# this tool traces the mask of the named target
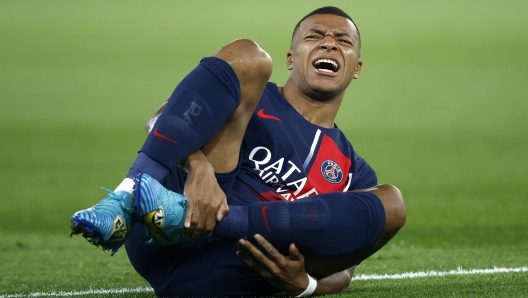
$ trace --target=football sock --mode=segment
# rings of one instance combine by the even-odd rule
[[[273,245],[295,243],[301,252],[322,257],[330,257],[344,255],[372,246],[379,236],[385,224],[385,215],[383,206],[377,196],[371,193],[344,192],[342,193],[329,193],[301,199],[293,202],[286,202],[282,201],[253,203],[249,206],[230,206],[230,212],[214,229],[214,235],[240,238],[253,239],[253,235],[260,234]]]
[[[240,87],[236,74],[229,64],[223,60],[215,57],[209,57],[201,60],[200,64],[179,83],[168,101],[166,106],[148,136],[140,152],[146,154],[149,158],[170,171],[176,167],[192,153],[207,143],[219,130],[234,111],[240,102]],[[134,164],[128,176],[132,177],[138,172],[147,173],[160,181],[156,174],[145,170],[146,164],[141,161]]]
[[[158,181],[162,183],[165,177],[170,173],[169,169],[168,169],[154,160],[150,158],[144,153],[140,152],[137,156],[126,177],[126,178],[133,179],[137,174],[142,173],[146,173]]]

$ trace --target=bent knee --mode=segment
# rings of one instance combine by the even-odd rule
[[[382,203],[385,209],[386,218],[386,222],[385,227],[390,230],[394,230],[396,231],[403,227],[406,221],[406,216],[407,214],[402,193],[400,191],[397,187],[387,184],[377,185],[377,189],[374,192],[378,197]]]
[[[258,44],[251,40],[247,39],[239,39],[229,43],[217,52],[214,56],[228,62],[234,70],[242,84],[252,82],[256,80],[266,83],[270,78],[272,71],[272,60],[268,53],[261,48]]]

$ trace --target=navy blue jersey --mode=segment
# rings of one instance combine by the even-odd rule
[[[376,174],[366,161],[357,154],[350,143],[339,128],[324,128],[311,123],[295,110],[280,93],[276,84],[268,83],[253,116],[248,125],[241,149],[241,165],[231,192],[229,204],[249,204],[256,201],[273,201],[277,200],[292,201],[306,197],[329,192],[341,192],[349,190],[368,188],[377,185]]]
[[[279,92],[276,84],[268,83],[252,118],[249,123],[242,144],[240,155],[240,166],[232,173],[216,175],[220,186],[226,193],[229,205],[247,205],[261,201],[292,201],[319,194],[367,188],[377,185],[376,174],[364,159],[357,154],[350,143],[338,128],[325,128],[312,124],[296,111]],[[151,285],[159,296],[266,296],[281,292],[236,255],[237,247],[232,240],[213,237],[171,246],[158,246],[145,244],[146,238],[143,225],[135,225],[126,243],[127,253],[134,267]],[[183,192],[187,174],[177,167],[164,182],[166,187],[177,192]]]

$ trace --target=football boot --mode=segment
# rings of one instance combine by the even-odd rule
[[[135,199],[133,204],[139,221],[145,224],[147,228],[147,235],[152,238],[146,243],[160,245],[168,245],[180,243],[189,239],[182,235],[186,210],[187,200],[183,195],[171,191],[167,189],[156,180],[147,174],[139,174],[134,177],[135,184],[134,195]]]
[[[90,208],[76,212],[71,218],[71,232],[70,236],[80,234],[87,239],[90,244],[97,246],[101,246],[105,252],[112,250],[111,255],[114,255],[117,251],[124,243],[133,225],[133,208],[132,204],[134,200],[133,196],[129,193],[125,191],[121,191],[113,192],[108,189],[102,188],[108,192],[108,197],[102,200],[97,204]]]

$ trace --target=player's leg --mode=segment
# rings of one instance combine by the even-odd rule
[[[248,206],[231,206],[230,214],[217,224],[214,231],[214,236],[251,239],[255,234],[259,234],[275,245],[295,243],[304,254],[326,258],[342,257],[347,256],[348,262],[335,263],[345,269],[357,264],[386,244],[404,224],[406,219],[406,213],[402,195],[397,188],[389,185],[380,185],[371,189],[353,192],[339,192],[323,194],[298,200],[293,202],[262,202],[254,203]],[[149,185],[157,182],[146,175],[139,177],[137,184],[143,189],[143,184]],[[154,197],[175,196],[180,195],[156,186],[163,194]],[[168,238],[178,239],[179,230],[167,232]],[[135,196],[140,203],[144,200],[145,195],[139,194]],[[335,268],[330,265],[324,268]],[[147,195],[149,201],[151,196]]]
[[[263,293],[257,296],[268,296],[281,291],[268,284],[270,283],[255,271],[247,266],[236,254],[235,239],[219,239],[215,237],[201,238],[195,241],[188,241],[175,245],[163,246],[145,244],[152,238],[145,236],[145,230],[143,225],[136,225],[133,229],[125,244],[127,254],[136,271],[151,284],[158,296],[163,297],[225,297],[249,295],[254,298],[257,293]],[[185,174],[182,170],[178,169],[167,178],[165,185],[172,190],[174,194],[183,192],[185,185]],[[216,175],[221,188],[227,190],[236,175],[235,171],[234,173]],[[234,276],[242,276],[242,278],[234,278]]]
[[[119,193],[131,193],[134,186],[132,177],[138,173],[147,173],[161,181],[191,153],[202,147],[206,156],[210,156],[222,162],[213,163],[216,172],[228,172],[237,166],[241,142],[248,122],[271,74],[272,64],[269,55],[253,42],[248,40],[237,40],[225,46],[212,57],[203,59],[199,66],[188,75],[178,86],[169,100],[166,107],[154,126],[124,182],[118,187]],[[104,249],[117,249],[123,242],[120,237],[120,241],[114,241],[112,235],[117,232],[116,225],[117,214],[128,212],[129,205],[123,207],[123,202],[118,199],[114,200],[109,197],[90,209],[79,211],[72,218],[72,234],[82,233],[93,245],[102,245]],[[111,219],[103,222],[95,220],[94,212],[106,212]],[[137,221],[146,214],[131,214]],[[173,208],[185,208],[180,200]],[[128,230],[132,227],[127,225],[124,229]],[[148,213],[154,211],[142,210]]]
[[[270,296],[281,291],[275,288],[259,274],[248,266],[245,262],[236,255],[237,247],[233,239],[226,239],[204,238],[175,245],[167,246],[149,245],[145,244],[144,231],[137,225],[132,232],[126,243],[126,251],[134,267],[141,276],[146,279],[159,297],[241,297],[245,296],[258,297]]]
[[[240,83],[240,104],[210,141],[200,149],[212,166],[217,179],[223,190],[227,195],[230,183],[227,181],[234,181],[234,176],[239,164],[240,150],[247,126],[261,97],[272,71],[272,61],[268,54],[261,49],[258,45],[249,40],[238,40],[227,45],[217,52],[214,56],[228,62],[235,72]],[[190,228],[187,233],[192,230],[191,239],[196,239],[210,234],[217,221],[215,216],[204,212],[195,206],[191,209],[193,213],[190,223]],[[186,194],[188,193],[191,185],[187,184]],[[230,173],[234,175],[218,175]]]
[[[192,153],[201,148],[206,155],[212,154],[221,156],[222,163],[215,165],[215,172],[227,172],[235,168],[238,162],[238,155],[233,156],[233,151],[222,153],[215,149],[213,154],[208,148],[217,147],[216,143],[229,144],[226,149],[232,149],[238,152],[248,122],[271,74],[272,65],[270,56],[253,42],[248,40],[237,40],[225,46],[212,57],[203,59],[199,66],[188,75],[177,87],[154,126],[141,150],[149,159],[149,163],[157,162],[169,171],[173,170]],[[137,168],[134,164],[128,175],[129,179],[140,173],[147,173],[161,182],[168,171],[162,174],[145,172],[144,165],[140,164]]]
[[[258,103],[272,72],[272,62],[270,56],[255,43],[249,40],[237,40],[227,45],[217,52],[214,56],[228,62],[236,74],[240,85],[240,103],[238,107],[230,117],[224,123],[218,132],[201,149],[210,162],[213,166],[216,173],[227,173],[233,170],[238,166],[240,149],[247,126]]]
[[[237,40],[225,46],[213,56],[218,59],[227,62],[236,75],[240,85],[240,103],[233,113],[223,124],[213,137],[201,147],[201,152],[212,166],[215,173],[229,173],[238,168],[240,148],[248,123],[257,105],[271,73],[272,63],[268,54],[261,49],[254,42],[247,40]],[[191,238],[196,239],[200,236],[209,235],[216,222],[214,214],[203,214],[200,209],[189,206],[193,212],[190,230],[192,231]],[[141,208],[145,205],[139,202],[152,200],[157,201],[157,197],[149,195],[146,191],[144,196],[140,193],[136,196],[140,212],[138,213],[139,217],[160,212],[157,208],[152,210]],[[176,230],[180,230],[183,222],[179,222],[175,225],[165,223],[164,227],[165,239],[171,239],[172,243],[179,242],[180,237],[172,237],[168,235],[176,235]],[[145,174],[141,189],[149,187],[144,185],[157,185],[156,180],[161,181],[160,177],[150,175],[155,181]],[[154,131],[160,122],[167,113],[166,107],[154,126]],[[149,217],[145,223],[149,226],[154,226],[155,217]],[[154,237],[156,244],[167,244],[167,241]],[[207,97],[214,98],[219,95],[216,91]],[[150,201],[149,206],[159,206]],[[227,183],[223,183],[225,192]],[[189,200],[187,204],[192,204],[193,200]],[[143,174],[149,172],[138,170]],[[190,192],[187,187],[186,193]],[[179,196],[177,193],[172,196]]]
[[[331,258],[319,258],[311,256],[307,259],[306,266],[307,270],[322,276],[328,275],[345,269],[360,263],[385,246],[398,232],[404,225],[406,221],[406,209],[402,194],[396,187],[389,185],[380,185],[367,191],[373,194],[379,199],[383,206],[385,217],[385,223],[379,235],[373,244],[366,247],[360,250],[343,256]]]
[[[336,262],[323,262],[313,265],[310,269],[321,267],[319,273],[323,270],[328,274],[340,271],[357,264],[385,245],[405,223],[406,214],[403,198],[397,188],[389,185],[380,185],[371,189],[357,192],[335,193],[329,193],[301,199],[293,202],[263,202],[255,203],[249,206],[231,206],[231,212],[215,229],[215,235],[252,239],[254,234],[259,234],[275,245],[295,243],[303,255],[326,258],[335,258]]]
[[[160,296],[184,296],[188,295],[205,296],[214,296],[220,293],[225,294],[231,293],[241,295],[245,286],[249,294],[254,289],[256,279],[272,293],[278,290],[269,288],[269,283],[249,268],[235,255],[236,247],[231,239],[218,244],[215,239],[211,238],[169,246],[145,245],[146,238],[140,225],[136,225],[126,243],[127,254],[134,268],[147,280]],[[215,56],[229,63],[237,75],[241,86],[239,106],[210,141],[202,147],[202,151],[209,160],[217,173],[216,177],[221,188],[227,192],[235,176],[239,161],[240,145],[247,126],[271,73],[271,61],[268,55],[252,42],[247,40],[240,40],[229,44],[220,50]],[[177,169],[169,177],[164,184],[174,191],[172,195],[183,192],[185,182],[181,170]],[[232,272],[240,273],[245,272],[243,280],[232,281]],[[137,194],[137,202],[144,202],[142,194]],[[146,175],[141,175],[140,181],[145,182]],[[153,179],[147,179],[149,184],[157,182]],[[142,188],[142,182],[137,187]],[[204,275],[203,271],[211,274]],[[160,238],[153,235],[156,240]]]
[[[213,166],[216,173],[228,173],[238,165],[238,157],[235,153],[239,152],[242,139],[249,121],[271,74],[272,68],[272,61],[268,54],[255,43],[249,40],[242,39],[233,41],[225,46],[212,56],[227,62],[235,73],[240,86],[240,94],[239,105],[225,121],[220,121],[222,125],[215,125],[210,122],[212,117],[205,117],[203,122],[208,125],[204,134],[211,134],[212,129],[215,133],[206,143],[199,147]],[[154,116],[147,123],[146,128],[149,133],[159,126],[169,112],[167,102],[156,111]],[[155,173],[144,171],[134,171],[128,175],[130,179],[139,173],[146,173],[162,182],[163,178],[157,177]],[[208,89],[211,94],[206,97],[218,101],[218,94]],[[151,153],[149,157],[156,158],[156,153]],[[186,151],[187,156],[193,151],[191,150]],[[137,168],[143,170],[142,165]],[[188,116],[194,113],[187,112]]]

